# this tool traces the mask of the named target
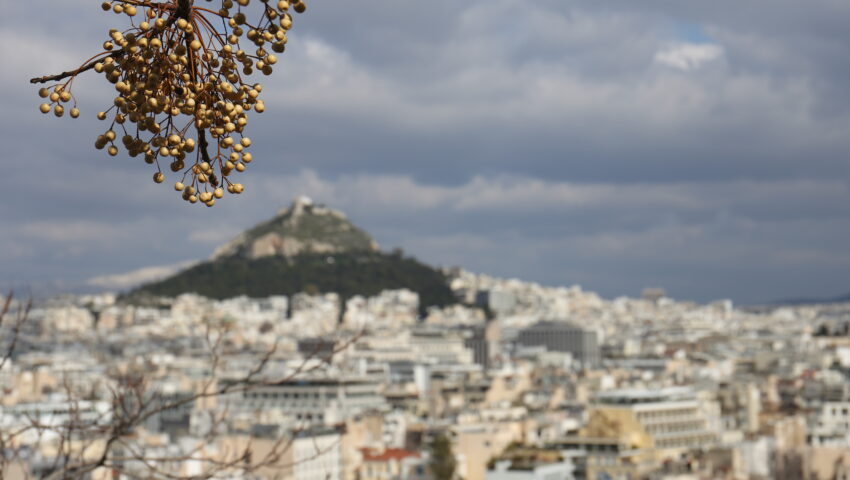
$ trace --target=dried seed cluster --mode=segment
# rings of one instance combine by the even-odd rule
[[[263,89],[262,84],[246,82],[247,78],[258,72],[270,76],[278,60],[275,53],[284,53],[292,20],[290,11],[305,12],[306,6],[302,0],[254,0],[255,8],[250,8],[251,0],[222,0],[218,11],[196,6],[189,0],[158,2],[124,0],[120,2],[103,2],[102,9],[130,17],[131,27],[123,31],[111,29],[101,52],[75,71],[32,80],[36,83],[58,82],[38,92],[45,102],[40,105],[40,111],[62,117],[69,102],[74,102],[68,114],[76,119],[80,114],[71,91],[76,75],[91,69],[105,76],[117,93],[111,106],[96,117],[111,124],[97,139],[94,146],[116,157],[121,146],[132,157],[139,157],[156,166],[155,183],[162,183],[166,179],[160,165],[167,162],[169,171],[183,174],[174,186],[185,201],[213,206],[225,193],[240,194],[244,185],[232,181],[233,172],[243,172],[254,158],[248,150],[252,142],[244,133],[251,112],[263,113],[265,106],[259,96]]]

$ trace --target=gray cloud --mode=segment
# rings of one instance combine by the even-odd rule
[[[128,289],[145,283],[152,282],[166,278],[182,270],[193,266],[196,262],[189,261],[171,265],[153,266],[145,267],[124,273],[108,275],[100,275],[92,278],[87,281],[88,285],[114,291],[117,289]]]
[[[395,0],[314,2],[298,22],[277,74],[266,82],[267,112],[251,120],[257,160],[245,174],[246,194],[207,210],[185,205],[166,187],[151,184],[149,166],[124,158],[110,158],[91,147],[101,125],[91,117],[112,95],[102,78],[81,78],[76,89],[85,117],[76,122],[39,115],[35,93],[26,78],[72,66],[120,18],[100,13],[97,3],[45,0],[55,14],[45,17],[23,4],[13,4],[0,27],[0,41],[17,46],[4,53],[0,84],[5,114],[0,117],[0,136],[10,160],[0,198],[0,283],[84,283],[86,279],[207,257],[216,243],[270,214],[302,192],[347,211],[388,246],[399,245],[429,261],[552,283],[582,283],[605,294],[636,293],[644,285],[665,285],[677,295],[704,300],[724,296],[746,301],[847,291],[850,169],[850,106],[847,93],[850,65],[845,54],[850,6],[837,0],[732,2],[727,0],[706,4],[665,0],[603,2],[547,0],[522,5],[509,1],[431,2],[428,8]]]

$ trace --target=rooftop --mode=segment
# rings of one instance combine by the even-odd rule
[[[670,387],[659,389],[624,389],[597,393],[594,397],[595,403],[606,404],[624,405],[679,401],[686,400],[692,400],[696,397],[693,389],[689,387]]]
[[[378,453],[376,450],[368,448],[364,448],[360,450],[363,452],[363,460],[369,462],[383,462],[391,460],[401,460],[408,457],[419,458],[421,454],[403,449],[391,448],[386,449],[382,452]]]

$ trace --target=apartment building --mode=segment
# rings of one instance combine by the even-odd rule
[[[333,424],[364,412],[384,409],[387,404],[380,392],[380,384],[372,380],[345,378],[333,379],[305,379],[291,380],[274,384],[257,386],[247,390],[228,395],[227,402],[231,411],[260,411],[278,409],[296,420],[316,424]]]
[[[669,458],[688,450],[706,448],[716,444],[718,434],[710,427],[715,423],[708,418],[705,407],[690,388],[679,387],[654,390],[632,389],[596,393],[588,409],[588,425],[585,432],[587,436],[594,437],[623,439],[635,448],[654,448],[659,458]]]

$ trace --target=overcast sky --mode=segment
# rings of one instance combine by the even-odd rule
[[[850,291],[850,2],[845,0],[581,1],[433,0],[427,3],[398,0],[314,0],[297,21],[275,75],[265,82],[266,113],[251,119],[255,161],[241,178],[247,192],[210,208],[186,205],[167,184],[153,185],[151,168],[138,159],[112,158],[92,147],[102,126],[92,117],[109,102],[113,90],[93,72],[75,82],[84,117],[76,121],[40,115],[36,90],[26,79],[71,68],[97,51],[109,28],[122,26],[123,18],[101,12],[99,0],[41,0],[37,9],[27,2],[5,2],[0,25],[3,67],[0,71],[0,133],[5,157],[0,194],[0,286],[26,285],[40,291],[72,290],[146,267],[168,266],[208,257],[216,246],[304,194],[343,211],[387,248],[398,246],[426,262],[556,285],[578,284],[607,296],[638,295],[645,286],[662,286],[674,297],[704,301],[726,297],[745,304],[791,297],[836,295]]]

